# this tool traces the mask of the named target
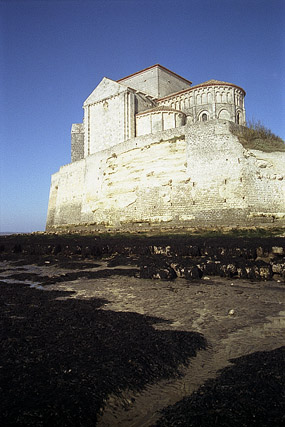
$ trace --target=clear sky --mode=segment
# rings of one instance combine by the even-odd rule
[[[47,210],[51,175],[58,171],[59,167],[70,162],[70,134],[71,124],[81,122],[83,117],[82,104],[104,76],[116,80],[154,64],[159,63],[197,84],[212,79],[232,82],[245,89],[247,118],[258,120],[284,139],[285,135],[284,105],[285,99],[284,70],[285,56],[284,52],[285,0],[83,0],[0,0],[0,139],[1,143],[0,160],[0,231],[31,231],[44,230]]]

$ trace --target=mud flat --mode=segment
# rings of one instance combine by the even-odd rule
[[[282,392],[284,386],[284,238],[260,239],[232,239],[171,237],[119,239],[85,236],[10,236],[0,238],[1,334],[1,382],[0,425],[133,426],[169,425],[202,426],[280,425],[284,411]]]

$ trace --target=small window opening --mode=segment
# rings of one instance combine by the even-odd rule
[[[237,124],[240,124],[240,115],[238,112],[237,117]]]
[[[203,122],[207,121],[208,118],[206,113],[203,113],[202,116],[202,120]]]

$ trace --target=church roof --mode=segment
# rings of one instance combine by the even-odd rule
[[[158,101],[162,101],[162,100],[174,97],[183,93],[190,92],[195,89],[202,87],[214,85],[226,85],[230,86],[235,87],[243,91],[244,95],[246,95],[246,93],[244,89],[232,83],[225,82],[213,79],[212,79],[205,82],[192,86],[189,88],[166,96],[159,99]]]
[[[136,114],[137,116],[140,115],[147,114],[153,112],[173,112],[180,113],[185,115],[185,113],[179,110],[171,108],[172,107],[162,106],[157,106],[150,109],[145,110]]]
[[[180,79],[185,81],[186,83],[191,85],[192,83],[192,82],[188,80],[174,72],[159,64],[154,64],[156,65],[153,65],[144,69],[129,75],[118,80],[117,81],[118,83],[125,80],[130,78],[134,76],[149,70],[153,68],[160,68],[166,71],[174,76],[179,78]]]
[[[215,79],[211,79],[207,81],[202,83],[202,84],[206,84],[204,85],[209,84],[229,84],[228,82],[220,81]]]
[[[216,85],[227,85],[239,88],[241,90],[246,94],[246,93],[243,88],[240,87],[232,83],[221,81],[215,79],[211,79],[207,81],[199,84],[197,85],[192,86],[191,89],[205,86]]]

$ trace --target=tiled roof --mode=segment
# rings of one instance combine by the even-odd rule
[[[118,83],[136,75],[156,67],[160,68],[166,71],[182,80],[191,85],[192,83],[192,82],[188,80],[174,72],[159,64],[156,64],[136,72],[120,79],[116,81],[118,82]]]
[[[202,83],[203,84],[229,84],[228,82],[220,81],[215,79],[211,79],[207,81]]]
[[[162,100],[174,97],[183,93],[190,92],[200,87],[215,85],[226,85],[238,88],[239,89],[244,92],[244,95],[246,95],[246,93],[244,89],[232,83],[225,82],[213,79],[207,81],[196,85],[189,88],[166,96],[158,99],[158,101],[162,101]]]
[[[227,85],[236,87],[240,89],[244,92],[246,92],[242,88],[232,83],[221,81],[214,79],[212,79],[205,82],[192,86],[191,89],[203,86],[216,85]]]

